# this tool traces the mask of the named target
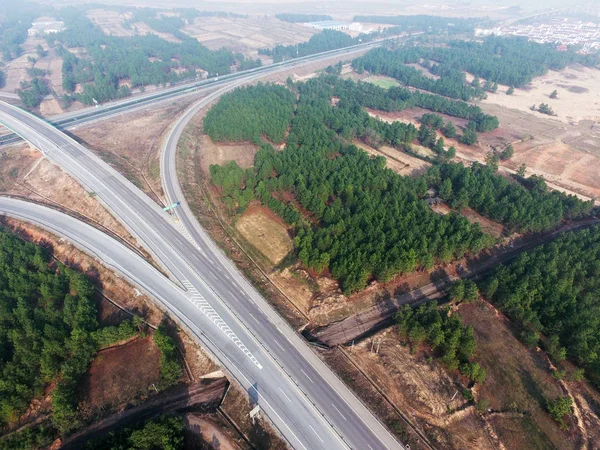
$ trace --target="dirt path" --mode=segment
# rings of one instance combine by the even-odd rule
[[[116,428],[126,426],[142,420],[147,420],[160,414],[184,411],[194,407],[194,411],[215,412],[222,400],[230,383],[224,377],[213,379],[205,379],[193,385],[181,386],[140,405],[112,415],[70,436],[61,445],[62,450],[80,448],[84,442],[95,437],[103,435]]]
[[[361,312],[329,325],[305,331],[305,335],[308,339],[330,347],[347,344],[365,337],[377,331],[390,324],[395,313],[402,305],[416,303],[425,299],[435,299],[443,296],[448,285],[455,280],[457,276],[448,276],[415,290],[383,301]],[[498,265],[516,257],[521,253],[553,239],[559,234],[600,223],[600,218],[593,218],[582,221],[568,223],[554,231],[517,242],[506,250],[491,256],[485,260],[472,260],[467,263],[467,268],[462,272],[462,277],[476,278]]]
[[[240,450],[240,447],[234,442],[230,438],[222,429],[222,428],[211,420],[206,418],[190,414],[187,414],[185,418],[184,422],[187,429],[199,436],[206,442],[210,444],[214,449],[225,450]]]

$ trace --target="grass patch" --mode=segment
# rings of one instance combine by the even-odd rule
[[[380,76],[369,76],[362,81],[368,82],[377,86],[384,89],[388,89],[394,87],[400,86],[399,82],[392,78]]]

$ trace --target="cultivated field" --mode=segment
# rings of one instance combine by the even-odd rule
[[[275,265],[281,262],[285,257],[293,248],[293,244],[286,227],[282,220],[273,213],[267,208],[257,205],[252,205],[240,217],[236,222],[235,227],[246,240],[265,256]]]
[[[214,50],[224,47],[255,58],[259,56],[257,50],[261,48],[271,48],[278,44],[287,45],[294,44],[306,41],[319,31],[298,24],[294,24],[281,21],[273,17],[263,16],[252,16],[248,18],[197,17],[193,23],[184,27],[183,31],[196,39],[210,49]]]
[[[24,43],[20,45],[23,50],[23,54],[11,61],[6,62],[2,69],[6,75],[6,85],[0,90],[3,92],[13,93],[19,88],[21,81],[26,81],[32,79],[27,73],[27,69],[34,67],[39,69],[50,70],[51,74],[43,78],[49,81],[49,87],[57,92],[58,95],[62,95],[63,91],[62,86],[62,58],[58,57],[53,49],[49,49],[45,40],[41,38],[33,36],[28,36]],[[41,45],[48,52],[47,56],[40,58],[36,52],[37,45]],[[28,61],[28,57],[34,58],[37,62],[33,65]]]
[[[120,37],[127,37],[135,35],[136,33],[133,27],[127,29],[123,26],[123,22],[132,18],[132,14],[126,12],[122,13],[114,10],[94,9],[91,9],[85,12],[87,16],[96,26],[100,27],[105,34]]]

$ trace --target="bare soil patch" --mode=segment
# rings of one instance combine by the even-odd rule
[[[472,223],[478,223],[483,231],[497,238],[499,238],[505,235],[506,231],[503,225],[499,223],[493,221],[483,216],[470,208],[465,208],[459,213],[468,219]]]
[[[367,403],[374,407],[379,416],[389,425],[392,420],[401,426],[401,438],[413,448],[423,448],[422,442],[400,418],[391,419],[390,414],[385,414],[388,404],[372,386],[371,381],[396,406],[429,441],[434,448],[455,449],[496,449],[484,428],[484,424],[472,405],[469,405],[460,393],[461,385],[447,373],[437,361],[428,362],[428,355],[424,352],[413,355],[407,347],[401,345],[395,330],[390,328],[347,349],[346,353],[352,362],[330,355],[326,358],[343,376]],[[363,373],[356,371],[355,364]],[[332,354],[338,350],[330,350]]]
[[[600,120],[600,70],[575,65],[558,72],[552,70],[547,74],[535,79],[524,89],[515,89],[513,96],[506,95],[507,86],[500,86],[497,93],[489,93],[487,99],[482,103],[491,103],[527,112],[531,106],[546,103],[552,107],[556,114],[553,118],[566,123],[577,122],[583,120]],[[555,88],[558,92],[558,98],[551,100],[550,95]],[[541,116],[544,114],[535,113]]]
[[[281,262],[292,249],[293,245],[286,226],[281,219],[274,214],[269,209],[259,205],[252,205],[236,221],[235,227],[246,240],[262,253],[275,265]]]
[[[228,427],[220,417],[215,415],[209,416],[208,415],[186,414],[184,418],[184,423],[187,430],[191,435],[201,439],[208,444],[214,449],[225,450],[240,450],[241,448],[236,442],[240,437],[233,434],[231,428]]]
[[[202,148],[201,159],[201,169],[208,174],[210,166],[214,164],[222,165],[230,161],[234,161],[242,168],[252,167],[254,162],[254,157],[259,149],[256,145],[249,143],[215,143],[206,135],[202,135],[200,139],[200,144]]]
[[[481,227],[483,231],[497,238],[501,237],[505,234],[505,230],[502,225],[483,216],[470,208],[466,208],[459,212],[460,214],[468,219],[472,223],[478,223]],[[444,203],[438,203],[429,206],[431,209],[441,215],[447,215],[454,210]]]
[[[528,167],[528,172],[542,174],[549,182],[557,184],[591,198],[600,199],[600,156],[572,148],[571,146],[562,142],[556,142],[528,149],[517,144],[515,155],[505,166],[516,170],[522,163]]]
[[[110,407],[140,396],[147,396],[153,384],[160,380],[160,352],[154,343],[152,337],[139,338],[120,346],[100,351],[92,363],[80,386],[82,394],[82,409],[91,411],[106,407]]]
[[[364,150],[371,155],[376,156],[382,156],[386,157],[386,166],[395,172],[401,175],[405,175],[416,176],[424,173],[431,165],[430,163],[421,159],[414,157],[403,152],[388,146],[383,146],[378,149],[373,148],[359,141],[353,141],[353,144]]]

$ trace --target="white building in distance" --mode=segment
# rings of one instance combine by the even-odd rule
[[[316,29],[323,30],[345,30],[349,29],[350,25],[346,23],[334,21],[317,21],[315,22],[308,22],[303,25]]]
[[[62,21],[39,21],[32,23],[32,27],[28,31],[28,36],[39,36],[58,33],[66,29]]]

